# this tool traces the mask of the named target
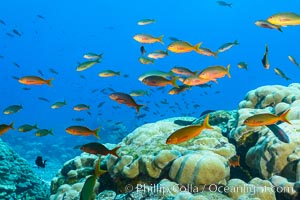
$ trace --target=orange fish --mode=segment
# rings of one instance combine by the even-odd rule
[[[167,84],[173,85],[173,86],[178,88],[179,87],[176,83],[177,77],[174,77],[170,80],[165,78],[161,76],[152,75],[150,76],[145,77],[142,81],[143,83],[149,86],[164,86],[169,85]]]
[[[14,129],[13,124],[14,126],[14,122],[13,121],[10,125],[4,124],[0,124],[0,136],[5,133],[10,129]]]
[[[245,124],[248,126],[254,127],[259,126],[269,125],[277,123],[278,121],[282,121],[292,124],[288,121],[287,116],[290,110],[291,109],[289,109],[287,110],[279,116],[269,113],[257,114],[250,117],[245,120],[244,123]]]
[[[177,130],[170,135],[167,139],[166,144],[178,144],[189,140],[196,137],[197,136],[205,129],[212,129],[214,128],[209,125],[209,113],[204,120],[203,124],[201,125],[191,125]]]
[[[90,130],[90,129],[84,126],[71,126],[67,128],[66,127],[66,132],[73,135],[88,136],[92,134],[98,139],[100,139],[99,135],[98,134],[98,133],[100,129],[100,127],[94,130]]]
[[[229,162],[230,166],[235,167],[239,167],[240,165],[240,156],[239,155],[235,155],[229,159]]]
[[[230,63],[226,68],[222,66],[211,66],[206,68],[200,72],[199,77],[202,78],[212,80],[212,79],[221,78],[225,76],[226,75],[230,78],[231,78],[230,71],[229,73],[230,67]]]
[[[187,78],[183,80],[183,84],[187,85],[188,86],[193,86],[205,84],[209,82],[210,81],[218,82],[215,80],[217,79],[207,79],[199,77],[196,75],[192,75],[194,76],[187,77]]]
[[[53,78],[49,79],[50,80],[45,80],[40,77],[36,76],[25,76],[21,78],[18,81],[23,84],[30,85],[41,85],[46,84],[50,86],[52,86],[51,81],[52,83]]]
[[[117,92],[115,92],[109,95],[110,99],[111,99],[119,103],[124,104],[125,104],[130,107],[135,107],[135,108],[138,114],[140,109],[140,108],[144,106],[145,105],[140,105],[136,103],[134,99],[129,95],[125,93]]]

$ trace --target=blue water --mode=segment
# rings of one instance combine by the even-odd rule
[[[83,125],[94,129],[101,126],[100,142],[116,143],[137,127],[147,122],[153,122],[165,118],[185,115],[198,117],[202,111],[209,109],[236,109],[248,91],[264,85],[273,84],[287,85],[298,80],[300,70],[288,60],[287,56],[292,55],[300,62],[299,43],[299,26],[283,28],[283,32],[258,27],[253,23],[257,20],[264,19],[278,12],[299,12],[300,1],[258,1],[232,1],[232,8],[220,6],[214,1],[137,1],[22,1],[10,0],[1,3],[0,17],[7,25],[0,24],[0,50],[1,86],[0,111],[12,104],[21,104],[24,108],[18,113],[10,115],[1,114],[0,123],[8,124],[15,121],[15,128],[25,123],[36,124],[41,128],[54,129],[54,136],[35,137],[33,133],[22,133],[12,130],[0,137],[12,145],[28,158],[41,154],[49,158],[59,157],[59,161],[64,162],[81,151],[71,149],[76,145],[96,140],[93,136],[87,137],[71,136],[64,131],[70,125]],[[141,110],[141,114],[147,114],[143,119],[137,119],[135,109],[117,103],[109,99],[108,94],[104,94],[99,91],[106,88],[112,88],[116,91],[128,93],[134,89],[151,89],[137,80],[138,76],[147,71],[156,69],[168,71],[174,66],[184,66],[192,70],[200,70],[211,65],[226,65],[231,64],[231,78],[225,77],[218,80],[218,84],[212,83],[212,88],[204,88],[194,87],[190,90],[178,95],[168,95],[169,86],[164,90],[153,89],[150,96],[136,97],[137,103],[146,104],[150,111]],[[158,43],[145,46],[147,53],[158,49],[165,50],[170,42],[167,37],[175,37],[193,44],[203,42],[202,46],[215,50],[224,43],[238,40],[240,44],[225,52],[219,54],[218,58],[203,56],[194,52],[183,54],[170,53],[170,56],[157,60],[154,65],[143,65],[138,62],[141,45],[132,38],[137,33],[147,33],[155,36],[164,35],[164,45]],[[45,79],[54,78],[53,87],[44,86],[24,86],[10,76],[40,75],[37,70],[42,70]],[[103,53],[102,63],[82,72],[75,71],[78,62],[84,62],[83,54],[88,52]],[[103,78],[98,77],[98,73],[106,69],[121,71],[121,75],[128,74],[128,78],[121,77]],[[265,50],[265,44],[269,44],[269,58],[271,67],[268,71],[260,63]],[[77,112],[71,109],[78,103],[84,103],[91,106],[91,116],[85,112]],[[139,27],[135,22],[145,18],[156,18],[156,23]],[[53,102],[67,100],[66,106],[56,110],[49,108]],[[291,80],[287,81],[274,73],[274,67],[280,68]],[[236,64],[241,61],[247,62],[249,70],[239,69]],[[12,33],[13,29],[17,30],[23,35],[19,37]],[[85,118],[84,122],[75,122],[72,118]],[[56,75],[49,72],[49,67],[54,69],[60,74]],[[38,96],[49,99],[50,103],[39,100]],[[119,126],[115,122],[123,122],[121,131]],[[105,102],[102,107],[96,108],[100,102]],[[32,90],[26,91],[22,87],[28,87]],[[168,104],[159,103],[166,99]],[[16,67],[13,62],[18,63],[21,67]],[[38,18],[37,15],[42,15],[45,19]],[[199,104],[200,108],[195,108],[194,104]],[[9,31],[14,37],[6,35]],[[29,150],[34,151],[26,156]],[[100,90],[92,93],[95,88]],[[81,79],[81,74],[87,79]],[[65,158],[60,156],[66,154]]]

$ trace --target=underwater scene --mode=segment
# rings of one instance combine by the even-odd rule
[[[1,81],[0,116],[0,200],[203,200],[300,200],[300,54],[299,48],[300,18],[300,1],[258,1],[216,0],[196,1],[113,1],[36,1],[11,1],[2,2],[0,9],[0,77]]]

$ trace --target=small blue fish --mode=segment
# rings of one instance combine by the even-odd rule
[[[274,134],[279,140],[285,143],[289,143],[289,141],[290,141],[288,136],[279,126],[275,124],[270,124],[272,125],[266,125]]]

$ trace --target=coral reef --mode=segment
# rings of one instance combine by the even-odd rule
[[[5,143],[0,139],[0,150],[1,148],[0,157],[0,177],[1,175],[0,184],[0,199],[6,200],[14,198],[16,199],[41,200],[47,199],[49,194],[47,185],[34,174],[30,166],[27,161],[22,158],[17,154]]]

